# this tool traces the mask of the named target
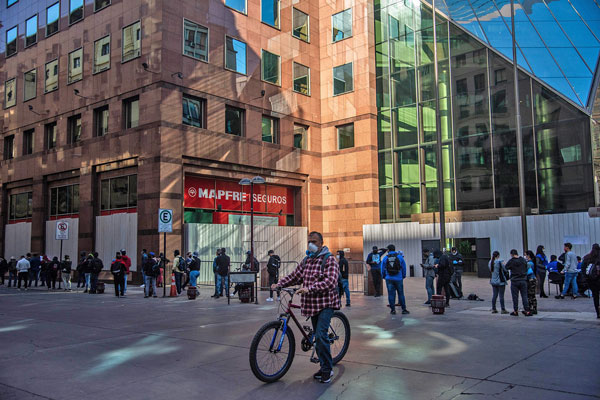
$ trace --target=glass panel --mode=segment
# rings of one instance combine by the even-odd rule
[[[69,187],[67,186],[63,186],[65,187],[61,187],[57,188],[57,211],[58,215],[68,214],[69,210],[69,197],[68,192]]]
[[[202,61],[208,61],[208,28],[207,28],[184,19],[184,54]]]
[[[280,0],[261,0],[261,20],[265,23],[274,27],[279,28]]]
[[[332,41],[335,42],[345,39],[352,36],[352,9],[347,9],[332,16]]]
[[[83,19],[83,11],[84,13],[83,4],[83,0],[70,0],[69,17],[69,23],[72,24],[82,19]]]
[[[481,176],[476,176],[460,179],[457,180],[457,191],[456,195],[458,204],[458,211],[468,210],[483,209],[493,208],[493,200],[492,177],[491,175],[483,175]]]
[[[378,121],[377,119],[378,127],[377,131],[378,133],[378,146],[380,150],[392,148],[392,137],[391,132],[392,128],[391,121],[391,110],[381,110],[378,114]]]
[[[102,180],[101,183],[101,210],[109,210],[110,208],[110,189],[109,180]]]
[[[293,8],[292,18],[292,22],[293,26],[292,35],[297,38],[306,42],[309,42],[309,15],[295,8]]]
[[[16,83],[16,78],[12,78],[14,79],[7,80],[5,83],[5,108],[8,108],[16,105],[17,92]]]
[[[94,4],[95,4],[94,10],[97,11],[111,4],[111,1],[109,0],[95,0]]]
[[[58,60],[54,60],[46,64],[45,69],[45,93],[58,89]]]
[[[353,91],[353,67],[352,62],[341,66],[334,67],[333,72],[333,94],[336,95],[342,94]]]
[[[419,185],[401,185],[396,190],[398,201],[398,218],[404,218],[409,217],[413,214],[417,214],[421,212],[421,203]]]
[[[125,113],[125,127],[126,129],[138,127],[139,123],[139,100],[136,96],[135,98],[129,99],[124,101]]]
[[[23,151],[25,155],[28,155],[33,153],[34,136],[35,130],[36,129],[31,129],[24,132],[23,145],[24,149]]]
[[[68,79],[68,83],[72,83],[81,80],[83,76],[83,67],[82,63],[83,59],[83,47],[70,53],[69,54]]]
[[[124,62],[139,57],[141,54],[141,24],[139,21],[122,29],[122,61]]]
[[[338,139],[338,149],[340,150],[354,147],[354,124],[349,124],[337,127]]]
[[[18,0],[7,0],[7,7],[8,7],[18,2]]]
[[[244,112],[243,110],[227,106],[225,113],[225,133],[231,134],[239,136],[243,136],[244,118]]]
[[[278,85],[280,84],[280,56],[277,55],[264,50],[262,50],[262,80],[271,83]]]
[[[418,152],[416,148],[412,149],[396,151],[395,154],[397,161],[397,183],[402,184],[418,184],[420,175],[419,171]],[[390,180],[391,178],[391,170],[390,172]]]
[[[240,41],[226,36],[226,45],[225,68],[238,72],[242,74],[246,74],[246,43]]]
[[[111,209],[128,208],[128,177],[120,177],[116,178],[110,179],[110,201]]]
[[[108,125],[109,113],[108,106],[104,106],[93,111],[94,112],[95,136],[101,136],[105,135],[108,131]]]
[[[392,153],[389,151],[382,151],[384,152],[379,152],[378,157],[379,185],[383,186],[388,185],[388,186],[393,184],[393,174]]]
[[[396,141],[395,146],[398,147],[410,145],[416,145],[418,142],[417,105],[404,107],[393,110],[392,116],[393,116],[395,125]]]
[[[128,206],[131,207],[136,207],[137,205],[137,175],[131,175],[127,178],[129,178],[129,202]]]
[[[46,139],[45,137],[46,148],[49,149],[56,147],[57,133],[57,127],[56,123],[51,123],[46,125],[45,126],[45,131]]]
[[[74,143],[79,141],[81,138],[81,115],[77,115],[77,116],[70,117],[68,122],[70,143]]]
[[[58,188],[53,188],[51,189],[50,202],[50,210],[49,215],[53,216],[57,215],[57,211],[58,193],[57,195]]]
[[[52,34],[57,32],[59,28],[60,4],[58,2],[47,8],[46,13],[46,36],[52,35]]]
[[[225,5],[243,13],[246,14],[247,11],[246,0],[225,0]]]
[[[394,207],[393,200],[393,188],[379,188],[379,197],[380,219],[382,221],[386,221],[390,222],[393,221],[394,215],[393,211]]]
[[[293,77],[294,91],[306,95],[310,95],[310,69],[303,65],[293,62]]]
[[[184,124],[198,127],[202,128],[204,124],[205,117],[204,116],[204,99],[199,99],[183,95],[183,122]]]
[[[94,56],[93,73],[101,72],[110,68],[110,36],[107,36],[94,42]]]
[[[35,15],[27,20],[25,26],[26,24],[26,30],[25,45],[26,47],[31,45],[37,42],[37,15]]]
[[[277,132],[277,125],[278,120],[277,119],[262,115],[262,141],[272,143],[278,143]]]
[[[294,124],[294,146],[295,148],[299,148],[305,150],[307,149],[307,141],[308,127]]]
[[[437,145],[422,146],[422,149],[424,170],[422,179],[425,181],[438,181],[437,172]],[[453,180],[454,178],[452,144],[444,144],[442,147],[442,157],[443,167],[442,172],[444,181]]]
[[[72,212],[74,213],[78,213],[79,211],[79,186],[80,185],[76,184],[72,186],[73,191],[72,204]]]
[[[17,26],[14,27],[6,31],[6,57],[10,56],[16,53],[17,51],[17,30],[18,32]]]

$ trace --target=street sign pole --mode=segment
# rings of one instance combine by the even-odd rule
[[[60,243],[60,256],[59,261],[63,262],[62,261],[62,259],[63,245],[63,241],[61,238]]]
[[[166,297],[166,232],[172,232],[173,209],[159,209],[158,222],[158,232],[163,234],[163,255],[161,260],[163,269],[163,297]]]
[[[163,266],[163,297],[166,297],[166,232],[164,232],[163,235],[163,249],[164,247],[162,260]]]

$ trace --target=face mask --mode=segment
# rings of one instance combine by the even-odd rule
[[[312,242],[308,244],[308,252],[312,254],[314,254],[318,251],[318,247],[313,243]]]
[[[336,259],[340,260],[338,259],[340,259],[340,255],[336,255]]]

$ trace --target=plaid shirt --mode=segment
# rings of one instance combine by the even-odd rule
[[[324,247],[318,257],[306,257],[294,271],[279,282],[279,286],[285,287],[302,284],[309,289],[308,293],[301,296],[301,311],[303,316],[313,316],[326,308],[341,309],[340,300],[338,290],[338,285],[339,267],[336,258],[332,255],[329,256],[324,267],[323,275],[321,272],[321,264],[325,254],[329,253],[328,247]]]

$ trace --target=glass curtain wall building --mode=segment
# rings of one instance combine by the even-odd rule
[[[430,6],[415,0],[375,0],[375,18],[378,127],[380,213],[381,222],[409,221],[413,214],[436,212],[440,209],[438,190],[444,190],[444,210],[451,211],[515,208],[519,206],[515,120],[515,101],[512,63],[500,52],[488,46],[458,25],[439,14],[436,19],[437,44],[433,40],[433,18]],[[585,211],[594,204],[594,191],[590,126],[590,117],[530,74],[521,70],[519,74],[519,92],[524,151],[526,196],[527,207],[539,213]],[[438,65],[439,112],[442,147],[442,185],[438,184],[436,109],[434,69],[435,61]],[[437,45],[437,61],[433,56]]]

